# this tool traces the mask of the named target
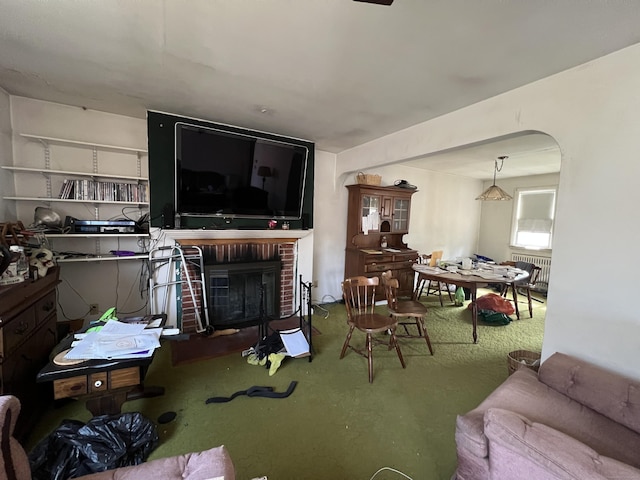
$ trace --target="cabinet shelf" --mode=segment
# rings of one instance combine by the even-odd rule
[[[97,178],[104,179],[125,180],[129,180],[141,182],[148,182],[148,178],[144,177],[118,175],[72,171],[55,170],[47,169],[41,169],[28,167],[24,167],[2,166],[1,168],[12,171],[37,174],[48,175],[70,176],[84,178]]]
[[[30,139],[40,141],[44,143],[72,146],[93,149],[105,150],[119,152],[124,152],[142,154],[146,154],[148,150],[135,148],[85,142],[44,136],[42,136],[21,133],[20,136]]]
[[[73,233],[51,234],[47,234],[44,235],[48,238],[107,238],[111,237],[115,238],[127,237],[138,238],[136,237],[145,238],[149,237],[149,233]]]
[[[66,199],[43,197],[21,197],[11,196],[2,198],[6,200],[25,201],[50,202],[61,202],[81,204],[112,204],[144,206],[148,206],[150,202],[136,202],[118,201],[96,200],[84,200]]]
[[[55,262],[59,264],[64,263],[84,263],[89,262],[112,261],[121,261],[134,260],[149,259],[148,254],[138,254],[130,256],[119,256],[106,254],[104,255],[99,255],[76,258],[57,258]]]

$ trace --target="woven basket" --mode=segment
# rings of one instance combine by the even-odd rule
[[[358,184],[363,184],[368,185],[379,186],[381,183],[381,175],[375,174],[366,174],[360,171],[356,176],[356,180]]]
[[[528,368],[537,372],[539,368],[539,361],[541,358],[541,353],[524,350],[518,350],[508,353],[508,363],[509,375],[522,368]]]

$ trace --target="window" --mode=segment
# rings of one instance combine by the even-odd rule
[[[556,187],[538,187],[534,188],[524,188],[516,190],[516,195],[512,225],[511,246],[530,249],[551,249],[556,195],[557,191]]]

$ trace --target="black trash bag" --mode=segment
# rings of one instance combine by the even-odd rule
[[[39,442],[29,455],[33,480],[64,480],[125,466],[137,465],[145,461],[158,444],[158,436],[155,424],[139,413],[124,413],[117,415],[106,415],[94,417],[86,424],[73,420],[64,420],[60,426],[46,438]]]

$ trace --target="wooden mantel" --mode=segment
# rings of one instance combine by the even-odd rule
[[[240,240],[250,240],[257,243],[291,243],[312,234],[313,230],[285,230],[281,229],[265,230],[239,230],[235,229],[223,230],[199,229],[167,229],[162,231],[167,237],[173,239],[179,243],[184,245],[188,244],[209,245],[222,244]]]

